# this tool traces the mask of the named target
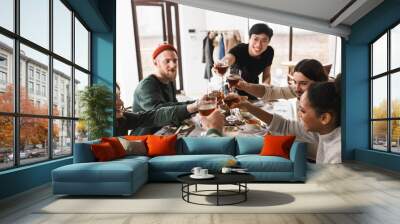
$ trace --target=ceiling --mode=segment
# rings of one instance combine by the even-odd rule
[[[344,37],[349,37],[351,30],[351,25],[353,24],[381,3],[384,0],[246,0],[169,0],[177,3],[205,9],[261,20],[279,24],[291,26]]]

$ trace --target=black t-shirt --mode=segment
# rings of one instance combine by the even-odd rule
[[[242,77],[245,81],[258,84],[259,80],[258,75],[263,72],[266,67],[271,66],[273,60],[274,54],[274,49],[270,46],[258,57],[253,57],[249,55],[248,48],[248,44],[241,43],[237,45],[228,52],[236,57],[236,61],[233,66],[242,71]]]
[[[273,59],[274,55],[274,51],[272,47],[268,46],[266,50],[258,57],[254,57],[250,56],[248,50],[249,44],[242,43],[237,45],[228,52],[233,55],[234,55],[236,59],[235,64],[231,65],[231,69],[239,69],[242,73],[242,77],[246,82],[258,84],[259,80],[258,75],[263,72],[266,67],[271,66]],[[250,100],[256,100],[257,98],[247,93],[242,91],[238,91],[239,94],[248,96]]]

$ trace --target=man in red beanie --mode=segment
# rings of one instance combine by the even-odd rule
[[[196,101],[178,102],[176,96],[176,89],[174,83],[177,73],[178,61],[177,50],[172,45],[166,44],[162,44],[155,49],[152,55],[153,61],[155,68],[155,72],[144,79],[140,82],[135,91],[134,95],[133,112],[144,112],[163,107],[170,106],[171,110],[176,110],[176,117],[186,117],[185,114],[191,114],[198,111],[197,105]],[[148,134],[152,134],[162,127],[157,127],[155,128],[138,128],[133,134],[137,135]],[[164,119],[171,119],[167,116],[168,110],[166,110]]]

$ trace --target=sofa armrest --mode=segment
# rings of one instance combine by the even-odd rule
[[[294,142],[291,148],[290,155],[290,159],[293,163],[294,169],[293,173],[293,177],[295,181],[305,181],[306,179],[307,168],[306,153],[307,152],[306,143],[295,141],[297,142]]]
[[[76,143],[74,144],[73,163],[78,163],[95,162],[96,160],[91,150],[91,145],[100,143],[100,140],[95,140],[93,141],[84,142],[80,143]]]

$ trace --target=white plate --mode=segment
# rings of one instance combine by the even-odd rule
[[[259,101],[253,102],[253,105],[259,107],[263,107],[265,104],[266,103],[261,100],[257,100]]]
[[[215,176],[211,174],[203,175],[204,176],[196,175],[193,174],[189,176],[194,179],[210,179],[215,177]]]

